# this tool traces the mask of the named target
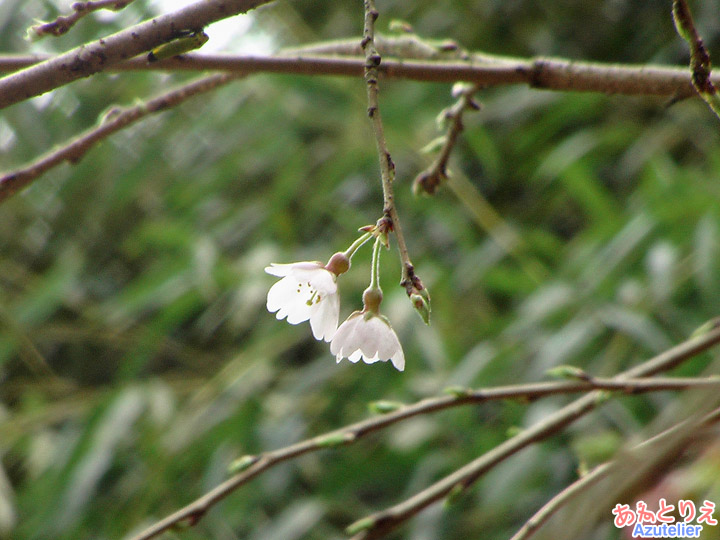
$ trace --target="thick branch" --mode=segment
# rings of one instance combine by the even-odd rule
[[[201,28],[212,22],[245,12],[271,0],[201,0],[175,12],[158,17],[94,42],[76,48],[70,51],[8,76],[0,80],[0,109],[38,95],[83,77],[89,76],[173,39],[177,36],[179,30]]]
[[[526,84],[535,88],[562,91],[599,92],[610,94],[663,96],[685,98],[695,95],[690,74],[686,68],[654,65],[622,65],[572,61],[558,58],[512,59],[491,62],[420,60],[395,60],[385,58],[377,69],[381,77],[429,82],[446,82],[465,81],[488,87],[516,84]],[[193,54],[149,64],[142,57],[111,65],[105,64],[102,68],[112,71],[157,70],[173,71],[177,70],[196,71],[216,70],[248,74],[264,72],[310,75],[325,75],[363,77],[365,59],[352,57],[334,57],[311,55],[267,57]],[[47,56],[2,56],[0,60],[0,72],[12,71],[43,61],[47,64]],[[720,76],[714,74],[710,81],[720,86]],[[0,93],[5,87],[8,78],[0,80]],[[44,91],[60,86],[66,82],[48,86]],[[25,98],[14,96],[13,103]],[[148,50],[152,45],[140,50]]]
[[[622,66],[574,62],[558,59],[523,60],[475,53],[470,56],[472,61],[457,60],[451,61],[392,60],[384,59],[376,69],[381,76],[422,81],[453,82],[457,80],[473,81],[483,87],[498,85],[525,83],[536,87],[559,90],[610,92],[629,94],[669,95],[684,97],[696,94],[686,69],[657,66]],[[135,58],[113,65],[109,71],[154,70],[176,70],[197,71],[214,70],[243,75],[261,72],[286,73],[313,75],[339,75],[359,77],[364,74],[365,60],[358,58],[342,58],[323,56],[289,56],[253,57],[221,55],[199,55],[195,54],[164,60],[150,64],[143,58]],[[48,169],[45,165],[52,156],[63,154],[72,158],[77,149],[77,140],[18,170],[6,174],[0,181],[0,202]],[[12,71],[37,64],[37,69],[54,61],[42,56],[19,56],[9,55],[0,57],[0,71]],[[437,54],[417,46],[410,48],[407,41],[384,38],[379,41],[379,50],[393,54],[404,53],[435,58]],[[355,52],[358,47],[357,43],[350,49],[341,41],[337,47],[339,52]],[[333,49],[325,46],[320,49],[327,53]],[[7,81],[9,77],[0,81],[0,87]],[[69,158],[61,157],[55,164]],[[8,192],[9,185],[17,186]],[[15,75],[30,72],[26,70]]]

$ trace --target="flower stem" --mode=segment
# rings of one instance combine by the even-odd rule
[[[350,260],[357,250],[363,245],[373,236],[372,232],[366,232],[354,241],[348,248],[344,253]]]
[[[381,290],[379,283],[379,270],[380,250],[382,243],[379,237],[375,241],[373,248],[372,262],[371,277],[371,282],[369,288],[377,289]]]

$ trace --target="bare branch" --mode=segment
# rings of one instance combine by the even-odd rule
[[[65,161],[76,163],[96,144],[118,131],[154,113],[160,112],[175,106],[196,95],[210,91],[241,76],[236,74],[217,74],[190,83],[139,105],[125,109],[117,108],[110,111],[99,125],[90,129],[58,149],[52,151],[20,169],[4,175],[0,179],[0,204],[4,201],[29,184],[45,172]]]
[[[178,29],[199,29],[212,22],[245,12],[272,0],[201,0],[175,12],[154,18],[97,41],[83,45],[65,53],[0,79],[0,109],[41,94],[58,87],[108,68],[177,37]]]
[[[308,453],[334,446],[344,446],[352,444],[370,434],[410,418],[454,407],[502,399],[517,399],[529,400],[556,394],[594,391],[583,399],[592,403],[591,410],[598,399],[598,389],[632,393],[720,385],[717,379],[645,379],[650,375],[670,369],[720,342],[720,327],[705,334],[689,340],[661,354],[620,376],[609,379],[590,378],[574,381],[556,381],[473,390],[462,390],[454,389],[450,395],[426,399],[411,405],[403,406],[385,415],[373,417],[286,447],[253,456],[246,456],[245,469],[196,500],[154,524],[132,540],[147,540],[156,536],[180,523],[194,524],[213,506],[239,488],[265,471],[281,463]]]
[[[692,15],[686,0],[673,0],[673,18],[679,35],[687,41],[690,47],[691,55],[692,82],[696,89],[701,95],[705,93],[715,94],[716,90],[710,79],[711,64],[709,54],[695,26]]]
[[[608,399],[603,390],[596,390],[574,401],[530,428],[507,440],[463,467],[401,503],[363,518],[348,527],[349,534],[357,533],[351,540],[367,540],[380,538],[400,525],[428,506],[454,493],[464,490],[476,481],[485,473],[527,446],[551,436],[593,410]],[[671,369],[687,359],[720,342],[720,329],[716,328],[706,334],[691,339],[666,351],[638,366],[617,375],[613,379],[620,382],[639,377],[646,377]]]
[[[473,58],[482,57],[486,63],[481,65],[465,61],[452,61],[384,60],[377,70],[384,77],[428,81],[452,82],[459,80],[474,82],[484,87],[498,85],[527,83],[536,87],[558,90],[610,92],[633,94],[686,96],[695,94],[689,75],[685,69],[659,66],[622,66],[575,62],[558,59],[517,60],[474,53]],[[110,71],[157,70],[207,71],[215,70],[242,75],[263,72],[315,75],[336,75],[360,77],[364,71],[364,60],[354,58],[332,58],[325,56],[284,56],[266,57],[193,54],[164,60],[150,64],[143,58],[135,58],[112,65]],[[25,56],[9,55],[0,57],[0,72],[12,71],[37,64],[38,69],[56,60],[41,56]],[[0,187],[0,202],[49,168],[41,167],[33,173],[27,169],[35,168],[36,162],[22,170],[5,174],[0,184],[8,182],[18,187],[9,192]],[[392,40],[385,39],[382,43],[386,50],[396,53],[400,50]],[[0,80],[0,102],[9,96],[2,95],[2,89],[11,76]],[[21,77],[32,70],[27,69],[14,75]],[[25,177],[26,181],[9,178],[14,176]],[[444,161],[437,161],[436,168],[444,165]],[[451,145],[448,141],[446,148],[448,156]],[[343,45],[339,50],[349,50]],[[47,160],[48,155],[38,161]],[[421,54],[416,47],[416,55]]]
[[[439,187],[448,177],[447,165],[451,154],[464,127],[463,120],[463,114],[468,110],[479,110],[479,106],[472,96],[481,88],[477,84],[467,88],[461,88],[456,103],[441,113],[447,125],[446,132],[442,139],[442,145],[437,157],[431,165],[414,179],[412,187],[413,191],[416,195],[422,193],[430,195],[434,195]]]
[[[41,37],[47,35],[59,36],[66,33],[83,17],[97,10],[106,9],[114,11],[119,11],[135,0],[97,0],[99,1],[76,2],[72,4],[73,14],[66,16],[59,16],[53,21],[31,27],[31,29],[37,36]]]
[[[690,47],[691,55],[690,65],[692,73],[692,82],[698,93],[716,115],[720,119],[720,99],[717,95],[717,91],[710,77],[711,71],[711,63],[709,54],[695,26],[691,12],[686,0],[673,0],[673,18],[678,34],[687,41]]]
[[[386,36],[375,32],[374,39],[376,50],[384,57],[391,56],[404,59],[446,60],[460,59],[478,62],[502,61],[513,60],[509,57],[488,55],[481,53],[471,54],[459,46],[456,42],[447,39],[443,40],[423,39],[414,34],[407,34],[399,36]],[[364,56],[362,42],[355,39],[340,39],[307,44],[281,49],[281,54],[292,56],[319,55]]]
[[[624,65],[574,61],[558,58],[510,59],[500,61],[503,57],[495,57],[498,61],[452,60],[399,60],[384,59],[377,71],[383,78],[452,83],[459,81],[475,83],[483,87],[489,87],[516,84],[526,84],[534,88],[560,91],[595,92],[610,94],[662,96],[680,99],[696,95],[688,69],[679,67],[651,65]],[[158,70],[165,71],[202,71],[213,70],[248,74],[261,72],[312,75],[325,75],[363,77],[364,60],[360,58],[309,55],[289,56],[247,56],[192,54],[148,64],[143,57],[103,66],[108,71]],[[52,60],[42,56],[12,56],[0,56],[0,72],[6,72]],[[710,80],[716,85],[720,84],[720,76],[714,75]],[[0,93],[6,86],[8,78],[0,80]],[[13,103],[32,96],[13,97]],[[149,45],[138,52],[148,50],[156,45]],[[45,91],[56,87],[51,85]]]
[[[394,231],[402,266],[402,276],[400,284],[406,289],[407,295],[411,298],[425,288],[422,282],[416,274],[410,258],[395,201],[393,185],[395,178],[395,165],[388,150],[379,105],[379,89],[378,82],[381,57],[375,46],[375,22],[378,17],[378,12],[375,7],[374,0],[364,0],[364,29],[361,47],[365,54],[364,77],[366,83],[368,102],[367,112],[372,124],[378,154],[383,194],[383,211],[384,215],[378,223],[388,232]],[[425,290],[425,295],[429,298]]]

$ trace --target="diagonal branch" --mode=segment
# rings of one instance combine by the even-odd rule
[[[480,106],[474,99],[474,94],[479,90],[480,86],[476,84],[469,87],[462,85],[457,85],[453,89],[453,94],[458,94],[456,103],[446,109],[441,113],[446,124],[446,134],[441,137],[442,145],[438,154],[432,164],[418,175],[413,181],[412,188],[415,194],[421,194],[434,195],[439,187],[448,177],[448,161],[461,133],[464,129],[463,114],[469,110],[479,110]]]
[[[702,336],[691,339],[626,372],[626,377],[607,379],[589,377],[581,380],[545,382],[474,390],[453,390],[451,395],[425,399],[414,404],[400,407],[382,416],[376,416],[280,449],[242,458],[243,470],[193,502],[160,520],[138,535],[132,540],[148,540],[181,523],[195,524],[209,509],[239,488],[272,467],[305,454],[330,447],[350,445],[373,433],[413,417],[463,405],[479,404],[494,400],[507,399],[531,400],[550,395],[594,391],[588,395],[595,403],[597,391],[620,391],[626,393],[635,393],[695,387],[704,387],[720,385],[720,381],[713,379],[649,379],[645,377],[671,368],[720,342],[720,327]]]
[[[606,392],[599,390],[595,390],[567,405],[537,424],[502,443],[456,471],[403,502],[359,520],[348,527],[348,534],[354,534],[351,540],[368,540],[381,538],[430,505],[448,496],[462,491],[479,479],[483,474],[521,450],[558,432],[588,413],[607,400]],[[693,338],[633,368],[616,375],[613,379],[619,382],[638,377],[648,377],[660,372],[669,370],[720,341],[720,329],[716,328],[702,336]]]
[[[629,462],[633,464],[640,462],[647,464],[648,456],[658,454],[656,447],[662,448],[657,458],[662,458],[669,452],[676,451],[686,446],[688,436],[697,437],[697,430],[709,427],[720,420],[720,409],[717,409],[699,419],[687,419],[646,440],[630,449],[622,452],[620,456],[611,461],[597,466],[561,491],[534,514],[518,531],[510,540],[526,540],[531,537],[564,506],[579,494],[584,492],[612,474],[623,473]]]
[[[61,147],[48,153],[22,168],[0,177],[0,204],[25,187],[45,172],[65,161],[76,163],[94,146],[114,133],[150,115],[178,105],[192,97],[212,90],[242,76],[234,74],[217,74],[194,81],[139,105],[124,109],[111,110],[98,127],[93,127]]]
[[[177,37],[178,30],[202,28],[208,24],[252,9],[272,0],[201,0],[175,12],[157,17],[112,35],[78,47],[68,52],[52,58],[0,79],[0,109],[41,94],[83,77],[89,76],[169,41]]]
[[[135,0],[98,0],[96,1],[76,2],[72,4],[73,13],[70,15],[57,17],[54,21],[33,26],[31,29],[37,36],[41,37],[50,34],[50,35],[59,36],[66,33],[81,19],[92,12],[103,9],[119,11]]]

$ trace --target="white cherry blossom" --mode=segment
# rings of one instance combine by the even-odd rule
[[[294,325],[309,320],[315,339],[331,341],[337,329],[339,313],[339,299],[335,273],[328,270],[322,263],[305,261],[288,264],[279,264],[273,263],[264,271],[282,279],[273,285],[267,294],[267,309],[272,313],[276,312],[277,320],[287,318],[287,322]]]
[[[361,359],[368,364],[380,361],[391,361],[396,369],[403,372],[405,365],[404,353],[398,338],[387,319],[378,313],[371,311],[356,311],[345,320],[336,331],[330,347],[331,353],[335,355],[338,363],[346,356],[351,362],[356,363]]]

